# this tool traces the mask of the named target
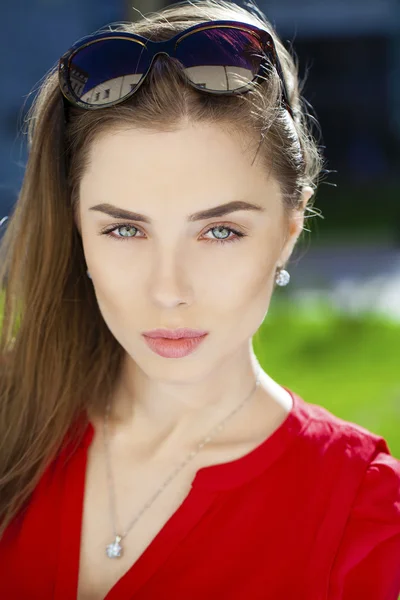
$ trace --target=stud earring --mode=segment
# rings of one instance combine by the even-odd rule
[[[289,283],[290,279],[290,275],[288,271],[279,266],[276,274],[275,281],[278,286],[285,286]]]
[[[88,270],[87,271],[87,275],[90,279],[91,277],[91,276]]]

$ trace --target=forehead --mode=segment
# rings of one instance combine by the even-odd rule
[[[170,200],[175,203],[181,200],[186,205],[191,204],[200,208],[248,196],[257,195],[260,203],[280,200],[280,189],[277,181],[260,162],[253,162],[255,145],[251,141],[214,125],[201,123],[182,126],[172,131],[154,131],[134,129],[116,130],[105,132],[95,138],[89,150],[88,161],[81,182],[80,193],[81,201],[99,199],[109,202],[111,193],[114,200],[118,197],[119,205],[123,199],[140,198],[143,203],[158,199]]]

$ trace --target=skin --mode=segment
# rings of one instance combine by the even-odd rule
[[[183,448],[191,448],[248,396],[254,386],[259,365],[252,348],[251,339],[266,317],[272,295],[276,268],[285,265],[303,228],[304,208],[313,192],[311,188],[304,189],[302,210],[295,214],[290,224],[285,223],[279,184],[256,162],[252,165],[253,155],[237,137],[214,124],[194,124],[183,122],[178,130],[170,132],[151,132],[132,129],[104,133],[92,143],[88,166],[81,181],[79,206],[76,221],[82,239],[85,256],[100,310],[109,328],[126,352],[122,375],[115,388],[110,419],[110,434],[121,444],[133,444],[148,456],[164,453],[181,454]],[[220,435],[230,443],[248,438],[252,430],[262,435],[259,424],[275,418],[277,405],[287,413],[291,407],[291,397],[262,370],[260,385],[250,402]],[[209,334],[195,352],[182,359],[164,358],[152,352],[140,332],[159,327],[187,327],[208,330]],[[261,205],[264,211],[241,211],[204,221],[187,222],[186,215],[232,201],[241,200]],[[101,203],[107,203],[149,216],[151,224],[113,218],[90,208]],[[218,240],[219,226],[231,227],[247,235],[225,245],[210,240]],[[102,230],[124,222],[128,225],[112,233],[117,239],[100,234]],[[233,239],[234,234],[222,228],[220,237]]]

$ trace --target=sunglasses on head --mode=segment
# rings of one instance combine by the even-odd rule
[[[282,102],[293,118],[293,113],[288,98],[288,93],[281,66],[272,36],[266,31],[254,25],[233,21],[224,20],[201,23],[184,30],[166,41],[153,41],[145,37],[127,32],[107,31],[86,37],[70,48],[59,60],[59,82],[63,97],[73,105],[89,110],[113,106],[126,100],[136,92],[146,78],[157,56],[164,54],[178,61],[190,85],[202,92],[218,95],[234,95],[249,91],[257,81],[264,80],[270,71],[271,65],[275,66],[282,83]]]

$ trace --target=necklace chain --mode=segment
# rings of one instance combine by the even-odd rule
[[[157,491],[144,506],[141,510],[129,524],[124,533],[118,535],[115,523],[116,508],[115,501],[114,483],[111,469],[108,438],[108,425],[110,409],[110,403],[107,404],[103,427],[103,436],[105,452],[109,493],[111,519],[113,524],[114,542],[106,546],[106,553],[109,558],[116,558],[122,556],[122,547],[120,543],[125,537],[147,508],[149,508],[165,488],[187,464],[190,461],[195,457],[202,448],[214,438],[216,433],[220,431],[228,419],[229,419],[252,397],[259,383],[261,369],[259,365],[256,383],[250,394],[227,416],[215,427],[210,431],[204,439],[200,442],[195,450],[191,451],[181,464],[176,468]]]

